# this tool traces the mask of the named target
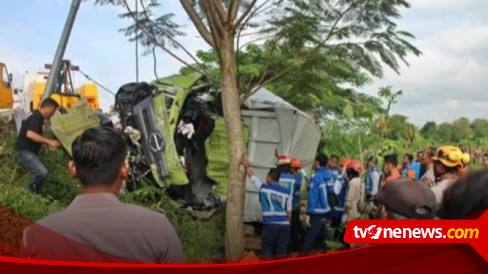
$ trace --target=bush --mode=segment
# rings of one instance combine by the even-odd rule
[[[41,191],[41,195],[54,199],[67,206],[80,192],[79,186],[78,182],[71,178],[68,172],[68,167],[69,157],[61,150],[51,150],[44,148],[41,152],[41,158],[49,172],[48,176],[44,182]]]
[[[35,194],[23,187],[4,184],[0,184],[0,255],[7,256],[13,256],[17,255],[18,245],[21,241],[23,230],[33,222],[31,221],[36,221],[48,215],[61,210],[65,207],[54,200],[40,196],[42,195]]]
[[[36,221],[48,215],[64,209],[66,206],[51,198],[44,197],[38,194],[36,194],[23,187],[11,185],[0,184],[0,203],[21,215],[29,220]]]

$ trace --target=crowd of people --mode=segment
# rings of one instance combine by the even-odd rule
[[[260,202],[263,210],[262,255],[282,255],[297,251],[303,253],[309,252],[317,245],[324,249],[328,249],[327,242],[331,240],[340,241],[348,221],[360,219],[409,219],[462,218],[488,207],[488,165],[484,165],[484,169],[477,172],[468,172],[467,167],[472,157],[457,146],[443,146],[438,148],[429,147],[417,152],[416,160],[412,154],[405,154],[399,163],[397,154],[390,154],[382,157],[382,169],[378,167],[378,157],[370,156],[363,167],[362,161],[345,158],[341,160],[339,156],[319,154],[315,159],[313,175],[309,180],[301,169],[300,159],[292,158],[282,155],[278,157],[277,167],[270,170],[264,184],[255,175],[246,156],[243,157],[242,162],[251,181],[260,191]],[[305,225],[300,220],[300,197],[306,185],[308,191],[307,198]],[[482,160],[488,162],[488,155],[484,155]]]

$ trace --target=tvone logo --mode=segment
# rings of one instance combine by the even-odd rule
[[[366,229],[367,235],[372,239],[377,240],[381,234],[382,230],[382,228],[375,225],[372,225]]]

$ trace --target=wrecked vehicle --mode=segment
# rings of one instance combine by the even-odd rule
[[[145,185],[155,185],[167,189],[171,198],[179,201],[183,209],[189,206],[195,210],[210,211],[226,199],[228,171],[227,139],[219,92],[200,74],[194,73],[183,76],[173,76],[156,80],[151,85],[146,83],[132,83],[122,86],[116,94],[115,109],[120,119],[120,131],[124,133],[129,148],[130,178],[126,184],[126,189],[130,191]],[[310,172],[321,135],[320,129],[309,116],[266,89],[262,88],[244,102],[241,112],[243,121],[247,152],[257,175],[264,179],[269,168],[274,167],[276,160],[274,152],[277,148],[281,153],[301,158],[305,172]],[[100,117],[85,105],[82,104],[62,115],[56,115],[51,119],[53,131],[69,154],[72,140],[85,129],[100,124]],[[259,222],[261,218],[261,209],[258,196],[258,190],[248,181],[246,187],[244,222]]]

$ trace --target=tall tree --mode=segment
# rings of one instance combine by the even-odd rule
[[[447,143],[452,142],[456,142],[459,140],[455,140],[454,137],[454,129],[451,123],[445,122],[438,125],[436,133],[436,139],[442,142]]]
[[[383,99],[386,100],[386,108],[382,116],[380,116],[380,124],[383,129],[383,132],[385,136],[387,136],[389,132],[389,126],[390,112],[392,105],[396,104],[397,102],[397,98],[403,94],[403,90],[396,91],[396,92],[392,90],[392,86],[388,86],[386,87],[382,87],[378,92],[378,96]]]
[[[293,71],[297,71],[320,52],[327,58],[327,62],[332,64],[340,58],[340,64],[355,71],[364,70],[378,77],[382,75],[382,62],[398,72],[399,66],[398,59],[406,63],[405,58],[410,53],[417,55],[421,53],[405,39],[414,38],[410,33],[398,30],[392,20],[400,16],[399,9],[410,7],[406,0],[373,1],[353,0],[198,0],[180,0],[180,4],[204,41],[211,46],[218,58],[219,81],[228,138],[229,156],[229,186],[227,196],[226,219],[226,256],[237,257],[243,253],[243,216],[245,188],[243,171],[239,166],[239,161],[244,151],[243,133],[241,121],[240,104],[244,98],[253,94],[261,86],[268,84]],[[171,21],[171,13],[156,17],[154,13],[159,5],[157,0],[139,1],[144,11],[137,13],[131,10],[125,0],[94,0],[99,4],[113,4],[124,5],[129,11],[123,16],[134,19],[134,25],[126,29],[126,34],[132,37],[136,32],[142,44],[151,48],[158,47],[185,64],[190,65],[174,50],[189,56],[194,63],[191,67],[213,79],[212,75],[177,39],[182,33],[178,32],[178,26]],[[241,34],[246,34],[251,41],[270,41],[269,57],[255,77],[251,78],[244,89],[239,87],[236,54],[241,47]],[[274,50],[280,48],[296,54],[293,59],[284,61],[285,66],[273,64]]]
[[[453,133],[452,137],[454,142],[460,142],[464,140],[470,139],[473,135],[473,131],[470,126],[470,122],[468,118],[462,117],[452,122],[453,132]]]
[[[201,36],[217,53],[221,77],[220,86],[223,105],[223,111],[227,134],[229,158],[229,181],[227,195],[226,218],[226,229],[225,244],[227,257],[238,257],[242,255],[244,250],[243,233],[243,221],[245,186],[244,173],[239,164],[241,157],[245,153],[238,87],[235,51],[235,39],[237,33],[256,5],[257,0],[249,1],[231,0],[227,1],[213,0],[201,0],[197,3],[189,0],[180,0],[181,4]],[[243,10],[239,16],[239,9]]]
[[[474,137],[478,139],[479,138],[488,137],[488,120],[479,118],[472,121],[470,126],[474,133]]]
[[[437,129],[437,124],[433,121],[429,121],[421,128],[420,132],[423,137],[427,139],[432,138],[433,138]]]

